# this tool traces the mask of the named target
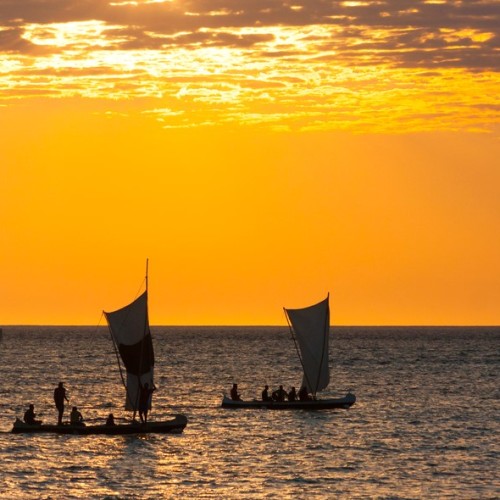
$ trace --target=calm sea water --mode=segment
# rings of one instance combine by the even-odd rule
[[[359,400],[350,410],[277,412],[262,410],[226,410],[219,407],[222,394],[236,381],[245,399],[258,396],[264,384],[300,385],[300,366],[286,328],[264,327],[157,327],[152,329],[156,352],[156,391],[151,418],[162,419],[173,413],[185,413],[190,421],[182,435],[102,436],[15,435],[8,433],[16,416],[21,416],[30,401],[46,423],[57,421],[52,401],[53,389],[60,380],[65,382],[72,404],[79,406],[87,419],[103,419],[111,411],[122,417],[123,391],[109,334],[105,328],[65,327],[4,327],[0,345],[0,429],[7,432],[0,433],[0,493],[3,498],[308,498],[458,498],[500,498],[499,465],[500,328],[332,328],[330,360],[332,371],[331,396],[352,389]]]

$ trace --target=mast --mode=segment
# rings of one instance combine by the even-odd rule
[[[142,388],[141,379],[142,368],[143,364],[144,344],[144,340],[148,332],[149,334],[149,325],[148,302],[148,268],[149,260],[147,257],[146,262],[145,287],[146,297],[146,309],[145,322],[143,328],[143,341],[141,344],[140,358],[139,370],[137,376],[138,386],[139,390],[137,391],[135,405],[134,403],[133,418],[134,422],[136,416],[137,408],[140,402],[140,397]]]
[[[328,344],[329,329],[330,323],[329,318],[330,320],[329,301],[329,291],[327,297],[327,309],[324,320],[324,332],[323,345],[319,367],[322,367],[326,351],[326,347]],[[314,395],[316,394],[317,387],[319,386],[321,374],[321,369],[318,370],[318,371]],[[328,364],[328,358],[327,361]]]
[[[122,381],[126,388],[126,394],[125,409],[134,411],[134,419],[138,408],[140,390],[142,383],[153,384],[154,359],[154,352],[149,325],[148,304],[148,260],[146,266],[146,279],[142,282],[146,289],[135,300],[122,308],[112,312],[104,312],[112,338]],[[121,370],[120,357],[126,371],[126,384]]]

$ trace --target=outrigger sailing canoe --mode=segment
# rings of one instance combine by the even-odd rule
[[[171,420],[142,423],[135,421],[136,412],[139,408],[139,399],[141,387],[147,383],[150,388],[154,387],[153,380],[154,358],[153,346],[148,317],[148,275],[146,266],[145,290],[140,296],[127,306],[113,312],[104,312],[115,349],[121,378],[126,390],[125,401],[125,409],[134,412],[133,419],[130,423],[110,425],[63,425],[27,424],[17,419],[12,430],[13,433],[33,433],[48,432],[62,434],[107,434],[112,435],[154,433],[181,433],[187,424],[187,418],[183,415],[174,415]],[[123,375],[120,358],[125,368],[126,374],[126,381]],[[152,406],[149,399],[149,408]]]
[[[349,391],[344,397],[338,398],[317,399],[315,395],[329,385],[330,377],[328,360],[330,319],[329,308],[329,296],[318,304],[300,309],[284,309],[303,370],[302,387],[306,388],[308,393],[312,394],[312,398],[307,400],[287,401],[272,401],[254,400],[244,401],[234,400],[224,395],[221,407],[226,408],[248,408],[283,409],[318,410],[339,408],[346,409],[352,406],[356,400],[356,396]]]
[[[124,435],[137,434],[162,433],[181,434],[187,423],[187,418],[183,415],[175,415],[172,420],[157,422],[150,422],[143,424],[136,422],[122,424],[108,425],[70,425],[66,424],[62,425],[47,425],[43,424],[33,425],[27,424],[18,419],[15,422],[12,431],[14,433],[48,433],[65,434],[88,435]]]
[[[347,393],[343,398],[315,399],[303,401],[298,400],[290,402],[291,401],[264,401],[260,400],[236,401],[226,396],[223,397],[222,406],[224,408],[259,408],[279,410],[314,410],[337,409],[347,409],[355,403],[356,399],[355,394]]]

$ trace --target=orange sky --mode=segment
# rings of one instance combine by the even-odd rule
[[[102,309],[112,310],[135,298],[144,274],[146,257],[150,259],[150,312],[152,324],[285,324],[282,307],[301,307],[318,301],[331,292],[332,324],[500,324],[500,175],[498,43],[498,6],[493,2],[416,1],[411,10],[403,0],[383,2],[283,2],[219,2],[185,1],[86,2],[84,10],[77,0],[48,1],[41,10],[33,0],[7,2],[0,15],[0,324],[97,324]]]

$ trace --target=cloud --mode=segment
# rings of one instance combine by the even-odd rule
[[[277,0],[3,0],[0,13],[0,75],[1,99],[23,98],[27,95],[74,96],[108,99],[160,99],[150,109],[172,109],[161,118],[170,126],[182,117],[182,124],[232,122],[239,115],[243,124],[272,123],[276,129],[278,119],[289,121],[283,127],[325,129],[363,125],[367,129],[378,119],[377,129],[399,127],[402,120],[409,127],[484,128],[498,121],[493,110],[499,101],[493,89],[498,88],[500,4],[495,0],[472,0],[460,2],[439,0],[381,0],[377,1]],[[482,118],[476,109],[471,112],[473,102],[485,110]],[[392,115],[399,121],[399,125],[388,121]]]
[[[4,0],[0,14],[0,25],[16,27],[0,40],[0,50],[30,51],[30,46],[23,39],[22,25],[97,21],[121,27],[128,37],[119,44],[121,50],[164,49],[173,46],[189,47],[201,43],[220,46],[250,46],[272,36],[272,27],[331,26],[330,37],[326,36],[324,42],[337,45],[338,51],[347,46],[349,51],[365,50],[366,45],[349,43],[354,32],[370,47],[382,51],[389,62],[399,65],[435,67],[441,63],[447,67],[448,58],[438,56],[430,51],[426,54],[422,52],[423,47],[437,51],[452,50],[456,66],[499,70],[500,57],[495,50],[499,42],[495,41],[500,21],[500,4],[492,0],[470,0],[466,2],[440,2],[429,0],[346,1],[304,0],[212,0],[109,2],[98,0]],[[234,29],[260,27],[264,31],[254,36],[235,34]],[[462,40],[448,36],[454,32],[468,32],[476,38],[464,36]],[[380,38],[374,34],[384,31],[388,35]]]

